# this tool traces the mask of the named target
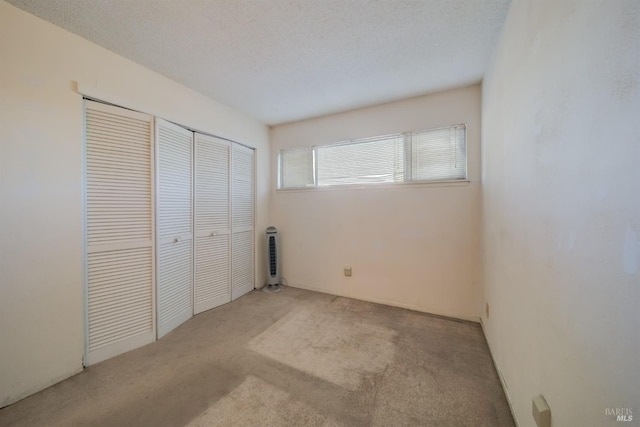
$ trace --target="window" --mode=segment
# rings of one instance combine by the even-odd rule
[[[308,188],[341,185],[442,181],[466,179],[466,125],[456,125],[436,129],[352,140],[333,144],[304,148],[283,149],[279,153],[279,189]]]
[[[397,136],[375,138],[364,140],[359,140],[347,143],[316,147],[317,159],[317,186],[395,182],[402,182],[404,178],[403,168],[404,162],[404,146],[402,136]]]
[[[280,175],[279,188],[301,188],[314,186],[314,172],[313,149],[309,148],[298,148],[280,151],[279,160],[279,167]]]

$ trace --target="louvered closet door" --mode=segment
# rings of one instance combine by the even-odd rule
[[[232,169],[231,173],[232,181],[232,299],[234,300],[254,289],[254,228],[254,166],[253,162],[254,154],[253,150],[233,143],[232,154]]]
[[[158,187],[157,194],[157,240],[158,244],[157,273],[157,333],[159,339],[188,319],[193,315],[193,241],[192,218],[192,161],[193,133],[185,129],[160,119],[156,119],[156,142]]]
[[[86,156],[85,160],[86,276],[86,338],[85,365],[93,364],[153,341],[155,336],[154,311],[154,217],[152,197],[153,193],[153,118],[147,115],[86,100],[85,107]]]
[[[196,314],[231,301],[230,278],[230,183],[229,179],[230,167],[230,143],[220,139],[195,133],[195,196],[194,200],[195,210],[195,251],[194,310]]]

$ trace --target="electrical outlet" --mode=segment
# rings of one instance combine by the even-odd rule
[[[538,395],[533,398],[532,403],[532,414],[537,426],[540,427],[550,427],[551,423],[551,414],[550,409],[546,401],[542,395]]]
[[[485,304],[485,315],[488,320],[490,313],[489,303],[487,301]]]
[[[352,275],[352,268],[348,266],[346,267],[344,267],[344,276],[349,277],[353,276]]]

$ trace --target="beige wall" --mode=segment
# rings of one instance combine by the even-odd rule
[[[265,126],[161,76],[0,1],[0,185],[0,407],[56,382],[81,370],[83,350],[82,216],[81,171],[82,149],[82,97],[74,91],[75,81],[138,107],[148,105],[150,112],[176,122],[242,142],[257,148],[257,228],[262,231],[267,225],[269,168],[268,130]],[[264,281],[264,258],[258,258],[258,284]],[[257,255],[262,256],[261,244]]]
[[[601,1],[538,0],[514,2],[493,64],[483,83],[483,189],[485,298],[490,304],[490,318],[482,318],[491,348],[521,426],[535,426],[531,413],[531,398],[542,392],[551,408],[553,426],[614,426],[615,418],[605,416],[605,408],[632,408],[634,424],[640,417],[640,97],[640,3],[633,0]]]
[[[289,285],[309,289],[462,318],[478,320],[481,296],[479,287],[480,171],[479,151],[481,87],[475,84],[469,87],[324,117],[272,127],[271,132],[272,189],[271,221],[280,231],[284,275]],[[453,186],[433,185],[416,185],[346,189],[340,188],[276,191],[277,153],[281,148],[325,144],[348,139],[430,128],[459,123],[467,123],[469,154],[468,168],[471,183]],[[343,266],[352,266],[353,276],[349,278],[343,276]]]

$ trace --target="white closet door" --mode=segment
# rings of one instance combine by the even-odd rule
[[[232,183],[232,299],[234,300],[254,289],[254,160],[254,150],[233,143],[232,156],[232,169],[231,173]]]
[[[193,315],[193,263],[192,196],[192,160],[193,132],[160,119],[156,119],[156,137],[158,190],[157,195],[157,236],[158,248],[157,271],[157,333],[159,339],[188,319]]]
[[[230,142],[221,139],[196,133],[195,140],[195,254],[194,313],[199,313],[231,301],[230,280],[230,183],[229,179],[230,167]]]
[[[148,115],[89,101],[85,102],[85,238],[85,274],[86,334],[85,365],[90,365],[151,342],[155,339],[154,308],[154,259],[153,164],[153,118]]]

